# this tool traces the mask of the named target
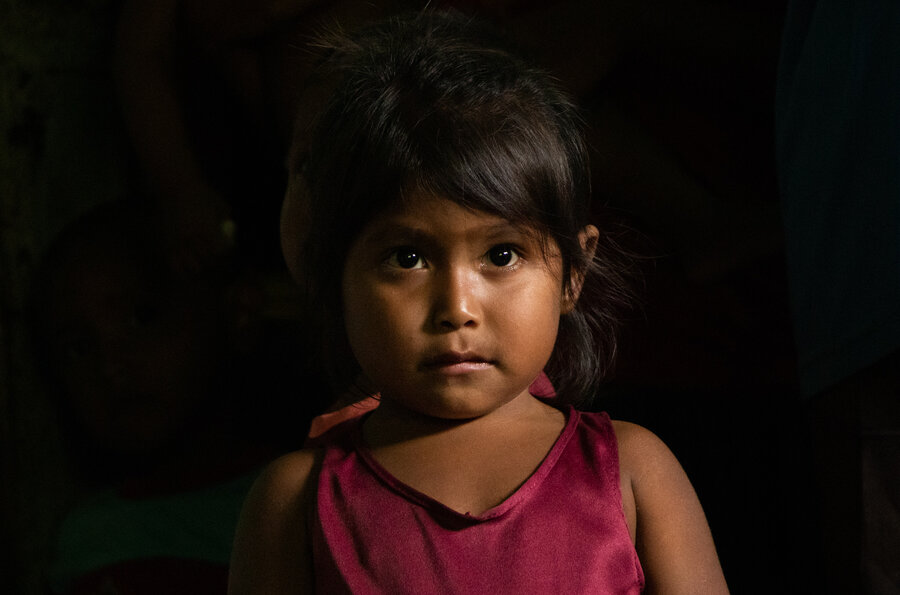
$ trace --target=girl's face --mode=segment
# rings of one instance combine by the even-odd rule
[[[459,206],[450,200],[420,195],[383,213],[367,225],[350,248],[344,269],[342,284],[346,330],[350,346],[365,375],[381,393],[384,400],[423,414],[446,419],[466,419],[482,416],[519,397],[527,396],[528,387],[548,361],[554,346],[564,300],[561,277],[562,261],[555,244],[545,245],[533,230],[524,230],[499,217]]]

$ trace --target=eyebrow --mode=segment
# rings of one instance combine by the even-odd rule
[[[362,237],[362,242],[369,244],[377,244],[394,240],[399,237],[414,242],[427,242],[435,239],[435,234],[419,226],[405,224],[398,222],[386,222],[377,227],[371,232]],[[512,233],[519,235],[528,235],[528,230],[504,220],[478,225],[469,231],[473,234],[485,235],[489,237],[500,236]]]
[[[364,243],[371,244],[378,244],[396,240],[398,237],[410,240],[416,242],[426,241],[432,238],[434,235],[419,227],[405,225],[394,223],[387,223],[378,226],[371,232],[364,235],[362,239]]]

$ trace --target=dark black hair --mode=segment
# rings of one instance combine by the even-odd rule
[[[544,239],[556,242],[562,255],[564,288],[576,274],[586,280],[577,308],[562,317],[558,340],[546,370],[562,399],[583,405],[614,361],[619,313],[630,295],[614,245],[602,236],[595,260],[587,261],[578,236],[588,221],[591,189],[587,154],[578,109],[550,76],[519,59],[490,29],[458,13],[427,10],[416,14],[391,18],[350,36],[332,35],[322,38],[323,66],[333,84],[331,98],[312,133],[307,159],[291,162],[295,180],[289,192],[304,193],[310,219],[303,258],[314,308],[319,308],[333,376],[345,384],[356,376],[343,360],[356,364],[343,342],[341,276],[348,249],[366,224],[391,204],[419,193],[447,198],[463,206],[487,212],[538,231]]]

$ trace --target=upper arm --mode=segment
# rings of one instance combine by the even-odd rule
[[[228,591],[229,595],[307,593],[312,591],[312,559],[310,541],[307,528],[307,512],[313,501],[315,457],[310,450],[287,455],[275,461],[265,469],[250,491],[244,505],[238,525],[232,555]]]
[[[619,446],[620,467],[625,481],[629,483],[635,510],[635,544],[646,578],[646,592],[676,594],[727,593],[728,591],[705,516],[692,485],[677,460],[661,440],[642,427],[622,422],[614,422]]]

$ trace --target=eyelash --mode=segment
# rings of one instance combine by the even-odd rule
[[[401,246],[390,251],[385,263],[394,268],[405,270],[413,270],[421,268],[424,268],[425,263],[423,258],[416,249],[410,246]],[[417,257],[416,264],[422,263],[422,266],[408,267],[401,266],[399,259],[400,255],[404,254],[413,255]]]
[[[491,267],[503,270],[513,270],[518,268],[520,260],[523,258],[522,249],[512,244],[505,243],[492,246],[482,257],[482,261],[485,266]],[[428,266],[427,260],[413,246],[401,246],[391,250],[384,263],[393,269],[408,270],[417,270]],[[491,254],[497,251],[511,253],[511,263],[503,264],[497,264],[491,260]],[[417,259],[413,262],[413,266],[404,266],[401,263],[401,257],[414,257]]]
[[[522,251],[514,245],[510,244],[499,244],[494,246],[493,246],[485,253],[484,258],[490,261],[492,253],[496,251],[507,252],[512,254],[511,263],[499,265],[491,261],[491,265],[499,269],[508,270],[513,270],[518,267],[519,263],[522,258]]]

